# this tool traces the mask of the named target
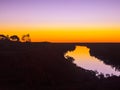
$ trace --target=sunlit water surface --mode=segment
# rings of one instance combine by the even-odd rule
[[[98,75],[103,74],[105,78],[106,77],[109,77],[115,75],[116,76],[120,76],[120,71],[116,70],[116,69],[109,65],[106,65],[103,61],[92,56],[91,57],[89,51],[90,49],[84,46],[76,46],[75,50],[73,51],[69,51],[65,54],[65,58],[67,58],[67,56],[73,57],[74,59],[73,63],[82,68],[87,70],[91,70],[97,72],[96,75],[96,76],[100,76]]]

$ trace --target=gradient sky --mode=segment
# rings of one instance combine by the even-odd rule
[[[0,33],[5,34],[10,34],[8,35],[16,34],[20,36],[28,33],[31,35],[32,41],[40,41],[61,42],[120,42],[120,0],[0,0]]]

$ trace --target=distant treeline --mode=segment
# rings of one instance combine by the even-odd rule
[[[21,42],[21,41],[24,42],[31,42],[31,39],[29,34],[24,35],[20,38],[16,35],[9,36],[9,35],[0,34],[0,41],[8,41]]]

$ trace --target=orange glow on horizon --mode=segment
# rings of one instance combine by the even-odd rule
[[[19,36],[20,37],[25,34],[28,34],[29,33],[31,37],[33,43],[34,42],[41,42],[45,41],[52,42],[120,42],[120,27],[99,27],[101,26],[96,27],[88,26],[89,27],[74,26],[74,25],[69,27],[69,26],[65,25],[67,26],[60,27],[56,26],[57,27],[51,26],[47,26],[43,25],[39,26],[26,26],[28,25],[21,26],[15,25],[11,26],[9,25],[5,27],[5,25],[1,25],[0,28],[0,34],[10,35],[14,35],[14,34]]]

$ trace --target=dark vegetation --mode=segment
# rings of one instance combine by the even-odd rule
[[[16,35],[9,36],[9,35],[0,34],[0,42],[4,43],[4,42],[8,43],[9,42],[20,42],[20,38]],[[31,42],[30,35],[28,34],[24,35],[23,35],[21,39],[22,39],[23,42]]]
[[[46,42],[42,43],[18,42],[18,38],[17,41],[9,41],[8,39],[8,42],[3,40],[0,41],[0,90],[107,90],[105,89],[111,90],[115,90],[120,89],[120,78],[115,76],[105,79],[101,74],[100,79],[96,77],[94,72],[92,71],[88,71],[76,66],[76,65],[72,63],[73,59],[74,58],[69,57],[65,60],[64,55],[68,50],[74,50],[76,44],[67,44],[61,43],[63,44],[57,43],[48,43]],[[96,46],[94,44],[87,44],[88,47]],[[96,47],[96,48],[92,48],[93,50],[97,48],[99,47]],[[101,53],[103,52],[102,50]],[[98,53],[97,56],[99,55]]]

